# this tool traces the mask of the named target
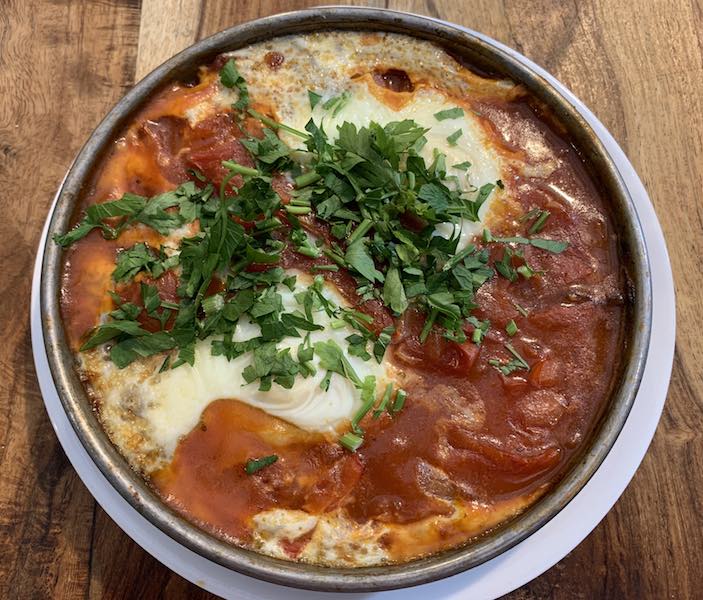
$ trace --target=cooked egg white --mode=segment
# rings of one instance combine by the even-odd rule
[[[361,128],[375,122],[381,125],[408,119],[429,130],[426,134],[427,142],[420,153],[429,165],[436,151],[446,155],[447,175],[456,178],[459,189],[473,193],[483,184],[496,182],[502,178],[503,161],[499,152],[482,128],[479,117],[466,107],[459,118],[439,120],[434,114],[460,106],[450,93],[458,96],[481,87],[487,81],[471,75],[434,45],[393,34],[382,34],[372,37],[351,33],[344,36],[315,35],[284,37],[272,43],[245,48],[232,54],[248,84],[251,99],[273,109],[281,122],[301,131],[311,117],[332,140],[337,138],[339,125],[347,121]],[[370,75],[376,68],[399,68],[407,72],[411,79],[419,82],[441,78],[442,88],[419,84],[413,92],[399,94],[400,103],[383,102],[384,94],[373,93],[372,87],[377,85]],[[442,224],[436,232],[445,237],[460,233],[458,249],[464,248],[488,223],[489,217],[504,196],[497,187],[480,209],[478,222],[463,220],[458,224]],[[265,65],[265,55],[274,49],[285,57],[283,64],[273,71]],[[281,136],[291,147],[300,147],[302,141],[297,136],[281,131]],[[350,98],[338,107],[324,108],[327,101],[346,93]],[[311,111],[308,89],[322,97]],[[494,95],[497,88],[512,89],[514,84],[507,82],[491,83]],[[468,161],[471,165],[468,171],[453,167]],[[461,134],[454,144],[448,138],[461,129]]]
[[[285,541],[290,541],[304,535],[311,535],[310,542],[306,544],[297,559],[312,563],[345,566],[372,566],[389,561],[388,551],[382,545],[383,534],[388,532],[389,528],[382,524],[369,522],[362,525],[355,522],[338,510],[318,516],[313,516],[303,511],[286,509],[271,509],[257,514],[254,518],[254,537],[252,544],[259,552],[282,559],[289,558],[285,550]]]
[[[277,508],[263,511],[254,516],[252,547],[258,551],[277,558],[290,559],[285,544],[303,536],[311,538],[296,558],[308,563],[350,567],[372,566],[399,560],[406,560],[432,550],[438,537],[446,536],[448,532],[454,532],[459,542],[462,533],[468,535],[480,533],[515,515],[531,502],[542,494],[543,490],[537,490],[527,496],[500,501],[492,505],[475,502],[454,501],[447,504],[448,511],[447,515],[434,515],[412,523],[399,524],[370,521],[360,523],[352,520],[341,508],[319,515],[312,515],[300,510]]]
[[[153,425],[152,434],[155,441],[169,454],[174,450],[178,439],[196,425],[204,408],[212,401],[221,398],[234,398],[310,431],[332,431],[354,415],[360,406],[360,394],[350,380],[333,373],[328,390],[323,390],[320,385],[326,373],[319,365],[319,357],[315,355],[312,362],[317,374],[305,378],[298,375],[292,388],[287,390],[274,382],[269,391],[259,391],[259,381],[247,385],[241,373],[252,360],[251,352],[232,360],[211,354],[211,338],[198,342],[193,366],[187,365],[155,375],[146,382],[144,392],[150,400],[142,415]],[[333,340],[343,349],[348,348],[345,338],[355,332],[349,325],[333,328],[329,325],[331,320],[324,310],[318,310],[313,316],[316,323],[323,326],[324,330],[310,332],[310,343]],[[348,359],[360,379],[373,374],[376,378],[379,386],[384,385],[385,369],[373,359],[366,361],[349,354]],[[283,299],[284,310],[288,312],[300,311],[301,307],[295,299],[295,294],[305,290],[309,276],[298,273],[298,281],[294,292],[281,285],[278,290]],[[245,318],[241,318],[233,340],[242,342],[260,336],[260,328]],[[279,349],[289,348],[293,357],[303,339],[288,337],[277,344]],[[346,304],[330,286],[325,286],[324,294],[338,305]]]
[[[292,388],[287,389],[273,382],[269,391],[260,391],[258,381],[247,384],[242,375],[244,368],[252,363],[252,353],[246,353],[232,360],[211,354],[212,337],[196,343],[194,366],[186,365],[159,373],[152,367],[152,371],[145,373],[142,364],[134,363],[121,370],[116,369],[112,363],[105,363],[102,368],[105,380],[118,385],[107,385],[103,399],[102,416],[107,417],[118,436],[122,431],[139,429],[151,449],[167,460],[171,457],[180,438],[196,426],[204,409],[215,399],[233,398],[287,421],[307,431],[332,432],[354,416],[361,404],[359,390],[345,377],[333,373],[328,390],[323,390],[320,385],[327,371],[319,367],[319,358],[316,353],[311,364],[317,369],[315,374],[306,378],[298,375]],[[314,322],[325,328],[310,333],[310,343],[333,340],[345,351],[348,345],[345,338],[355,332],[349,325],[338,323],[331,327],[331,318],[320,308],[313,313]],[[389,378],[384,364],[378,364],[374,358],[367,360],[348,355],[349,362],[360,379],[375,375],[379,390],[386,385]],[[309,275],[290,271],[297,279],[294,291],[281,284],[278,288],[286,312],[302,311],[294,295],[305,290],[312,283]],[[240,342],[260,336],[260,327],[244,317],[239,322],[233,339]],[[324,285],[323,294],[337,306],[345,306],[346,302],[331,285]],[[290,348],[294,358],[303,338],[288,337],[276,345],[280,349]],[[122,418],[127,408],[139,419],[138,424]],[[137,396],[140,401],[135,405],[133,400]]]
[[[411,120],[428,130],[425,136],[427,141],[420,153],[427,164],[431,164],[437,152],[445,155],[448,176],[458,178],[449,185],[458,184],[464,191],[473,192],[486,183],[494,183],[501,178],[501,166],[498,154],[487,147],[485,135],[473,115],[466,109],[460,117],[438,120],[434,114],[458,107],[455,103],[433,88],[423,88],[414,93],[411,100],[397,111],[381,101],[368,90],[371,83],[351,83],[346,91],[351,95],[338,111],[324,109],[324,103],[331,97],[328,91],[312,112],[305,104],[299,105],[293,120],[293,128],[303,129],[310,117],[327,132],[331,139],[337,139],[339,126],[346,122],[352,123],[358,127],[366,127],[372,122],[384,125],[396,121]],[[481,232],[485,224],[485,218],[500,195],[497,187],[480,209],[478,222],[463,220],[458,224],[445,223],[437,227],[437,232],[444,237],[450,237],[455,231],[460,234],[458,249],[466,247],[473,237]],[[284,134],[289,145],[300,143],[299,139],[289,134]],[[456,142],[450,143],[447,139],[458,131],[462,131]],[[468,161],[471,165],[467,171],[455,166]]]

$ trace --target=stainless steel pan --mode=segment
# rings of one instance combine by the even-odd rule
[[[643,371],[650,331],[652,307],[648,259],[640,225],[632,202],[614,164],[596,135],[575,109],[540,76],[498,48],[454,26],[411,14],[369,8],[329,7],[282,14],[239,25],[204,40],[179,53],[139,82],[107,115],[82,148],[61,187],[48,234],[66,231],[78,198],[107,149],[143,103],[167,81],[186,78],[215,55],[277,36],[330,29],[386,31],[408,34],[437,43],[459,58],[478,68],[522,83],[536,98],[547,104],[582,154],[607,197],[619,237],[621,252],[632,285],[628,319],[623,341],[623,371],[587,448],[558,484],[537,503],[515,519],[463,547],[404,564],[370,568],[346,569],[321,567],[278,560],[227,544],[173,513],[132,469],[111,443],[94,415],[90,402],[76,372],[74,359],[67,345],[60,317],[59,302],[62,249],[49,241],[44,250],[41,286],[41,304],[45,343],[52,375],[67,415],[86,450],[109,481],[135,509],[175,540],[210,560],[247,575],[289,586],[328,591],[374,591],[416,585],[463,572],[496,556],[520,542],[556,515],[583,487],[598,468],[613,445],[632,407]]]

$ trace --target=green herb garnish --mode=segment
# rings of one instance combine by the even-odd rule
[[[237,89],[239,93],[239,99],[233,104],[233,108],[241,110],[247,107],[249,103],[249,96],[247,84],[245,80],[237,69],[234,59],[229,59],[220,72],[220,82],[226,87],[232,89]]]
[[[315,353],[320,359],[320,367],[325,370],[339,374],[351,380],[357,387],[362,388],[363,384],[346,357],[341,347],[333,340],[323,341],[318,342],[314,345]]]
[[[349,91],[345,91],[337,96],[333,97],[328,100],[322,105],[325,110],[331,111],[332,117],[335,117],[348,103],[351,98],[351,94]]]
[[[515,370],[530,370],[530,366],[527,362],[510,343],[506,343],[504,346],[513,357],[513,358],[505,362],[502,362],[496,359],[491,359],[487,362],[492,366],[495,367],[499,372],[505,376],[512,374]]]
[[[274,384],[290,389],[297,378],[315,375],[315,356],[323,376],[320,387],[327,390],[334,375],[347,378],[360,392],[362,404],[342,445],[355,452],[363,442],[362,419],[372,410],[376,419],[386,410],[395,415],[405,403],[406,392],[387,386],[377,406],[376,379],[357,374],[346,356],[381,362],[395,330],[391,325],[378,333],[371,317],[353,308],[338,307],[324,294],[322,274],[295,296],[299,308],[284,311],[281,293],[295,290],[295,278],[287,276],[280,263],[293,251],[312,260],[310,271],[332,274],[344,268],[355,278],[360,309],[365,301],[380,302],[398,317],[412,306],[426,315],[419,341],[438,335],[456,342],[482,344],[491,323],[474,318],[477,290],[497,273],[513,282],[535,276],[519,247],[527,245],[554,253],[563,252],[569,244],[557,240],[521,237],[497,238],[484,229],[483,244],[500,244],[504,250],[499,260],[491,261],[489,251],[474,244],[459,249],[459,227],[463,221],[478,222],[481,206],[504,185],[500,180],[462,190],[459,177],[447,175],[446,155],[435,150],[430,161],[419,154],[427,142],[427,129],[410,120],[358,127],[345,121],[338,126],[336,140],[311,119],[302,132],[249,108],[248,85],[231,58],[219,72],[221,84],[240,93],[234,107],[262,121],[262,137],[240,139],[252,162],[222,161],[226,174],[217,189],[199,172],[175,190],[149,198],[128,194],[116,200],[90,206],[76,227],[55,241],[65,247],[97,229],[108,239],[116,239],[125,228],[139,223],[165,235],[197,219],[200,231],[182,239],[178,248],[153,248],[142,242],[118,252],[113,280],[121,284],[147,275],[140,285],[141,305],[125,302],[113,294],[116,306],[106,321],[93,331],[81,348],[87,350],[109,342],[110,359],[121,368],[140,358],[165,353],[161,370],[194,362],[196,342],[211,338],[212,353],[233,359],[246,354],[252,359],[241,373],[245,381],[267,391]],[[335,341],[311,343],[309,333],[323,329],[314,316],[322,310],[334,328],[351,327],[344,349]],[[324,101],[318,93],[307,91],[311,109],[321,103],[326,118],[337,116],[352,98],[348,91]],[[157,280],[170,270],[179,277],[176,301],[161,299]],[[505,345],[512,358],[508,362],[490,361],[504,375],[530,367],[510,344]],[[296,186],[285,204],[271,185],[274,174],[287,173]],[[246,318],[260,329],[260,335],[243,342],[233,341],[240,318]],[[527,235],[540,233],[550,212],[534,209],[522,217],[531,223]],[[302,139],[304,149],[292,151],[277,134],[283,130]],[[464,109],[457,106],[434,114],[438,121],[463,117]],[[149,332],[137,321],[142,311],[160,324],[160,331]],[[310,222],[323,227],[330,235],[309,237]],[[300,338],[296,350],[278,344],[288,338]],[[463,134],[460,128],[446,138],[454,146]],[[509,337],[518,333],[513,319],[505,326]],[[466,172],[471,165],[467,160],[452,167]],[[448,224],[455,226],[453,234],[437,235]]]
[[[387,407],[390,401],[393,391],[393,383],[388,383],[384,391],[381,401],[378,406],[373,413],[373,419],[378,419]]]
[[[116,266],[113,272],[112,277],[115,282],[119,282],[131,280],[139,273],[143,272],[155,279],[160,277],[163,273],[177,265],[179,261],[178,255],[174,255],[168,256],[163,247],[159,249],[158,253],[153,250],[145,243],[138,243],[130,248],[119,251],[116,258]]]
[[[345,448],[351,452],[356,452],[363,443],[363,437],[360,436],[352,432],[347,432],[339,438],[339,443]]]
[[[248,475],[251,475],[275,463],[278,459],[278,455],[269,455],[256,459],[252,459],[248,460],[245,466],[245,470]]]
[[[401,389],[399,389],[396,394],[392,407],[391,412],[396,415],[404,407],[405,401],[407,397],[407,392]]]
[[[450,146],[455,146],[458,140],[463,134],[463,133],[462,129],[459,129],[447,137],[447,141]]]
[[[456,119],[462,117],[464,114],[464,110],[458,106],[454,108],[448,109],[440,111],[434,114],[434,117],[439,121],[450,119]]]
[[[167,234],[198,217],[201,204],[207,201],[212,193],[212,185],[200,190],[191,182],[186,182],[173,191],[161,194],[149,199],[130,193],[124,194],[120,199],[91,205],[86,210],[83,219],[67,234],[54,236],[54,241],[63,247],[67,247],[86,236],[94,229],[100,229],[105,239],[116,239],[126,227],[138,223],[145,225],[162,234]],[[167,209],[179,208],[176,212]]]
[[[311,110],[314,109],[317,104],[322,100],[322,96],[310,90],[308,90],[308,94],[310,106]]]
[[[540,232],[543,228],[547,220],[550,216],[550,212],[546,210],[539,210],[537,217],[528,230],[528,234],[532,235]]]
[[[513,302],[513,304],[516,309],[522,316],[526,317],[530,316],[527,310],[519,304],[517,302]]]

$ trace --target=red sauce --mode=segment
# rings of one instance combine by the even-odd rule
[[[483,100],[474,107],[483,117],[485,130],[506,155],[519,156],[537,167],[553,156],[554,170],[545,178],[512,175],[505,183],[514,191],[517,216],[535,207],[552,213],[541,235],[570,242],[568,250],[556,256],[527,246],[525,256],[532,268],[543,274],[513,283],[497,276],[478,291],[476,317],[491,319],[492,326],[482,345],[452,343],[433,331],[423,345],[418,339],[425,317],[411,308],[401,320],[388,352],[409,395],[399,415],[364,420],[365,442],[356,454],[346,452],[333,440],[309,433],[234,400],[217,400],[204,411],[200,424],[180,442],[171,463],[151,478],[156,489],[179,510],[205,526],[244,544],[251,537],[250,518],[262,510],[279,507],[305,510],[316,515],[342,506],[352,519],[406,524],[428,516],[449,514],[452,499],[489,503],[533,493],[556,481],[589,434],[618,373],[622,329],[625,318],[624,279],[605,202],[575,149],[528,100]],[[104,201],[126,191],[151,194],[174,188],[193,167],[218,183],[225,174],[220,162],[226,157],[247,166],[254,163],[238,140],[243,130],[228,112],[212,116],[194,127],[167,108],[187,93],[206,94],[206,89],[176,87],[166,90],[147,106],[98,172],[86,203]],[[62,288],[62,314],[73,347],[104,311],[116,250],[146,237],[146,229],[108,242],[94,232],[68,251]],[[376,332],[394,321],[380,301],[363,301],[356,295],[356,282],[347,272],[322,273],[355,306],[373,317]],[[532,365],[531,370],[505,376],[489,365],[489,359],[508,360],[507,341]],[[396,91],[412,91],[412,83],[404,72],[393,69],[373,74],[378,83]],[[306,271],[329,260],[307,258],[288,248],[282,255],[281,266]],[[277,454],[279,461],[250,477],[243,469],[248,459]],[[326,224],[304,216],[303,227],[325,239],[331,238]],[[174,278],[168,274],[155,282],[165,298],[175,295]],[[529,224],[506,219],[502,233],[524,235]],[[292,186],[284,177],[275,177],[273,186],[286,203]],[[289,556],[297,557],[308,537],[284,542]],[[284,59],[271,53],[265,58],[270,68],[278,68]],[[512,318],[520,330],[512,339],[504,330]],[[123,297],[136,299],[137,289],[123,289]],[[492,260],[502,257],[502,249],[492,249]],[[245,131],[256,132],[256,124],[244,123]]]
[[[337,444],[329,443],[322,435],[306,433],[257,409],[233,400],[218,400],[209,405],[202,415],[201,424],[182,440],[170,465],[153,476],[153,482],[163,495],[197,520],[237,540],[246,541],[249,535],[248,519],[262,510],[277,507],[306,510],[314,514],[330,510],[348,495],[361,474],[362,464],[358,456],[348,453]],[[252,475],[246,474],[243,467],[248,460],[267,456],[275,453],[279,458],[274,464]]]

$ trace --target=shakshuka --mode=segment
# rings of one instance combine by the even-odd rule
[[[601,186],[554,117],[518,83],[475,72],[432,43],[396,34],[333,31],[276,38],[215,57],[188,80],[171,82],[146,102],[112,145],[80,200],[72,228],[54,240],[65,248],[61,297],[63,324],[80,373],[104,430],[127,461],[176,512],[229,543],[286,560],[349,567],[403,562],[464,544],[524,511],[555,484],[585,445],[616,381],[628,300],[616,235]]]

